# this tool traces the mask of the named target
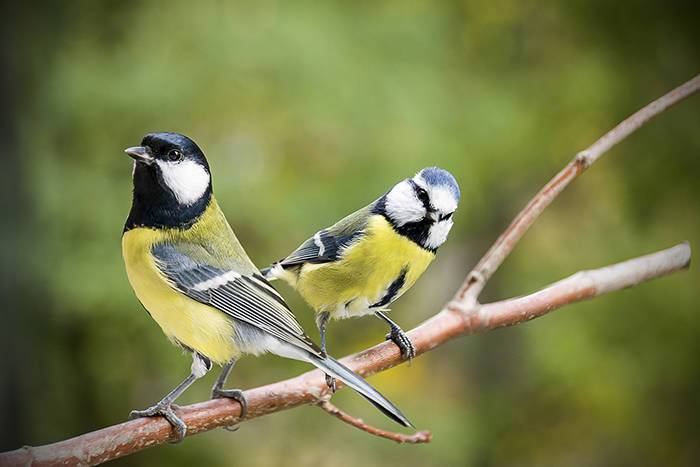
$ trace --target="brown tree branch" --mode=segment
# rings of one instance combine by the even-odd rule
[[[530,295],[484,305],[478,304],[477,299],[485,284],[539,215],[568,184],[610,148],[670,106],[696,92],[700,86],[700,75],[640,110],[579,155],[532,199],[479,262],[447,307],[409,333],[418,355],[428,351],[456,337],[480,331],[518,324],[545,314],[567,304],[591,298],[598,295],[634,285],[687,267],[690,260],[690,246],[684,244],[653,254],[596,270],[580,272]],[[35,447],[28,447],[0,454],[0,466],[97,464],[125,456],[172,439],[171,426],[164,419],[157,417],[133,420],[52,444]],[[246,420],[306,404],[315,404],[326,395],[328,390],[322,372],[314,370],[294,378],[245,391],[249,409]],[[188,427],[188,436],[239,422],[240,406],[235,402],[225,399],[215,399],[176,410]],[[342,359],[350,368],[362,375],[367,376],[402,363],[400,351],[392,343],[384,342],[364,351]]]
[[[578,153],[571,162],[545,185],[515,218],[469,274],[465,282],[456,296],[456,302],[473,307],[486,283],[514,248],[529,228],[549,204],[575,179],[609,150],[653,118],[657,116],[673,105],[697,92],[700,88],[700,74],[644,107],[620,123],[585,150]]]
[[[624,288],[686,268],[690,260],[690,247],[684,243],[663,251],[600,269],[580,272],[530,295],[480,306],[477,313],[466,314],[448,307],[408,333],[419,355],[454,338],[468,334],[518,324],[543,315],[565,305]],[[161,417],[133,420],[53,444],[36,447],[27,447],[0,455],[0,466],[26,465],[43,466],[53,465],[95,464],[118,458],[173,439],[170,424]],[[313,370],[294,378],[246,391],[249,411],[246,420],[306,404],[315,404],[327,394],[325,379],[319,370]],[[180,408],[177,412],[188,426],[188,436],[239,422],[240,407],[238,403],[225,399],[215,399]],[[350,368],[366,377],[402,363],[400,352],[391,342],[384,342],[362,352],[342,359]]]
[[[408,435],[386,431],[368,425],[361,420],[351,416],[340,409],[328,401],[324,400],[318,404],[324,411],[346,423],[370,434],[394,441],[400,444],[413,444],[430,443],[432,436],[429,431],[419,431],[413,434]]]

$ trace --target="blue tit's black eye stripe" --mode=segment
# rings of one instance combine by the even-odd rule
[[[414,190],[417,197],[421,202],[426,210],[431,210],[430,202],[428,194],[426,190],[418,185],[412,178],[409,181]]]

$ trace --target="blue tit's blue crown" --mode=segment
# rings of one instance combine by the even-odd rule
[[[444,186],[449,188],[454,195],[456,200],[459,201],[461,194],[458,184],[454,176],[449,172],[443,169],[436,167],[428,167],[420,171],[418,175],[422,177],[429,185],[436,186]]]

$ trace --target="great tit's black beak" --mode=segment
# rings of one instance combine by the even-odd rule
[[[137,161],[149,164],[153,162],[154,158],[151,152],[150,148],[143,146],[137,146],[125,149],[125,153]]]

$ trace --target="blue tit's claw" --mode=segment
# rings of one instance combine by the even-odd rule
[[[176,439],[170,442],[175,444],[180,443],[186,437],[187,427],[185,423],[175,414],[171,405],[158,404],[143,410],[134,410],[130,412],[129,417],[131,419],[146,417],[162,416],[170,423],[176,434]]]
[[[332,393],[335,393],[337,389],[336,382],[335,378],[327,374],[325,376],[326,384]]]
[[[399,347],[402,357],[410,362],[416,355],[416,351],[414,345],[403,330],[397,326],[392,326],[390,333],[386,335],[386,339],[392,341]]]
[[[239,420],[245,418],[248,412],[248,407],[247,400],[244,395],[243,391],[236,389],[225,389],[214,387],[212,391],[212,398],[229,398],[237,401],[241,407],[239,418]],[[223,428],[228,431],[233,432],[238,430],[240,427],[237,423]]]

